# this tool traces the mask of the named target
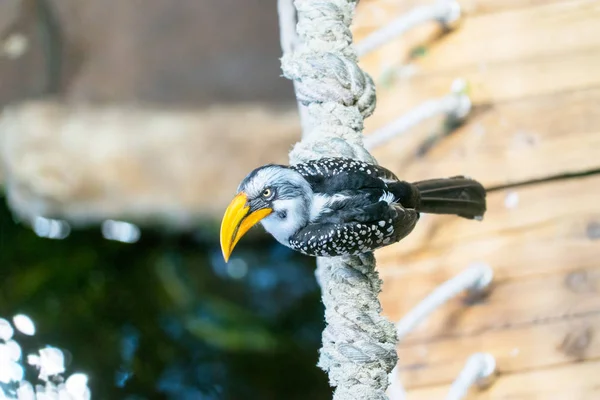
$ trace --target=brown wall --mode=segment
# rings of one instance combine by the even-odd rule
[[[252,101],[280,103],[294,100],[290,82],[280,77],[279,60],[280,55],[276,0],[100,0],[45,0],[63,37],[63,75],[58,78],[60,93],[71,99],[116,102],[128,101],[149,102],[164,105],[202,106],[222,102],[245,102]],[[25,33],[32,45],[24,56],[16,60],[0,59],[0,105],[27,95],[36,95],[44,90],[47,70],[43,55],[60,36],[52,35],[40,35],[40,28],[47,26],[48,19],[34,7],[32,0],[23,0],[26,8],[20,13],[14,13],[16,1],[8,0],[0,4],[0,26],[3,36],[13,32]]]

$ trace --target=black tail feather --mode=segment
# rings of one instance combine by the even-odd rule
[[[413,183],[420,195],[420,199],[416,208],[418,212],[437,214],[453,214],[469,219],[482,218],[486,210],[486,192],[484,187],[477,181],[461,176],[456,176],[451,178],[439,179],[433,179]]]

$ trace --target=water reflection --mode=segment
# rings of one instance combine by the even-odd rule
[[[22,333],[26,335],[31,336],[35,334],[35,326],[31,318],[26,315],[18,314],[13,317],[13,323],[16,328]]]
[[[41,217],[36,217],[33,223],[33,229],[36,234],[41,237],[51,239],[64,239],[69,236],[71,230],[70,226],[66,221],[62,220],[52,219]]]
[[[107,220],[102,223],[101,230],[103,235],[105,239],[118,241],[126,243],[135,243],[140,239],[141,233],[140,229],[134,224],[121,221]]]
[[[58,360],[57,350],[63,354],[65,370],[62,381],[53,384],[80,393],[84,380],[95,399],[329,399],[331,394],[324,373],[315,367],[323,322],[323,311],[314,275],[313,260],[293,252],[268,239],[240,246],[233,264],[224,264],[217,241],[217,233],[209,230],[176,236],[145,230],[138,235],[118,236],[118,232],[136,233],[124,224],[111,225],[115,230],[93,228],[85,231],[75,230],[61,241],[43,239],[27,228],[14,224],[6,209],[0,210],[0,262],[1,267],[0,315],[9,316],[21,313],[36,322],[32,331],[23,318],[0,320],[0,338],[5,342],[18,333],[25,378],[29,380],[33,365],[27,364],[27,356],[36,352],[39,358]],[[19,386],[25,396],[37,387]]]
[[[0,399],[35,400],[87,400],[91,399],[91,393],[87,385],[87,375],[80,373],[71,374],[65,381],[66,364],[64,352],[57,348],[50,346],[35,350],[23,360],[23,351],[15,334],[22,334],[32,337],[35,333],[35,325],[29,316],[20,314],[13,317],[13,321],[16,331],[6,319],[0,319],[0,324],[2,335],[0,342]],[[26,380],[25,367],[28,363],[30,367],[32,377]]]

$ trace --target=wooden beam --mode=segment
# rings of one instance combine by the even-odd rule
[[[488,196],[488,213],[481,223],[448,216],[424,216],[412,234],[398,244],[376,252],[380,273],[385,283],[381,299],[385,311],[395,320],[399,319],[438,285],[463,270],[472,262],[485,262],[493,267],[499,291],[493,296],[506,296],[503,302],[513,303],[520,295],[518,287],[528,281],[525,291],[538,290],[533,296],[553,296],[553,290],[534,280],[515,281],[526,278],[547,279],[557,287],[554,300],[558,300],[564,288],[562,282],[572,271],[596,269],[600,251],[598,246],[600,219],[600,193],[589,188],[600,187],[600,175],[534,185],[511,190],[512,197],[519,204],[506,208],[506,192],[494,192]],[[439,317],[423,325],[423,331],[429,329],[429,338],[440,336],[448,322]],[[448,326],[448,334],[457,334],[490,327],[474,319],[475,325]],[[444,316],[449,312],[459,312],[464,305],[457,301],[444,312],[439,311],[436,315]],[[527,307],[519,301],[515,312],[536,312],[534,305]],[[511,325],[509,315],[501,325]],[[525,318],[524,321],[533,321],[537,317]],[[493,300],[488,307],[495,308]],[[465,310],[466,315],[472,311]]]
[[[583,172],[600,168],[600,158],[597,150],[600,146],[600,88],[532,98],[481,108],[474,111],[467,124],[447,136],[440,137],[425,155],[417,155],[417,147],[425,141],[422,134],[420,138],[399,138],[377,149],[373,153],[382,165],[401,174],[403,178],[412,181],[442,176],[465,175],[474,177],[488,187],[518,183],[558,175]],[[396,140],[403,145],[396,146]]]
[[[378,256],[378,265],[384,282],[384,308],[388,310],[388,304],[396,301],[399,296],[407,307],[420,301],[439,285],[459,273],[472,263],[479,262],[487,263],[494,268],[495,282],[504,282],[508,280],[527,278],[534,276],[555,273],[566,273],[574,268],[591,268],[597,265],[600,253],[598,249],[599,241],[588,238],[587,230],[596,229],[589,221],[590,215],[580,215],[566,218],[545,224],[535,225],[527,229],[467,242],[460,245],[418,253],[404,257],[388,252],[386,257]],[[408,310],[402,308],[396,316],[400,316]],[[600,213],[596,213],[594,220],[600,221]]]
[[[416,7],[434,4],[430,1],[418,0],[395,1],[375,0],[368,0],[358,2],[357,11],[353,23],[351,27],[355,43],[359,42],[367,36],[416,8]],[[396,54],[403,60],[409,55],[412,48],[429,42],[440,36],[442,30],[439,24],[435,22],[431,22],[412,29],[406,32],[401,36],[401,41],[394,37],[395,50],[398,52],[401,46],[400,54]],[[367,65],[371,65],[376,60],[384,61],[386,59],[381,57],[386,51],[389,45],[385,45],[375,51],[361,57],[362,60],[366,61]],[[395,56],[387,60],[397,59]]]
[[[554,3],[564,3],[566,0],[458,0],[467,17],[467,18],[475,15],[491,13],[497,13],[505,11],[531,7],[540,5],[544,5]]]
[[[418,6],[428,5],[433,4],[435,0],[409,0],[399,1],[377,0],[362,0],[358,3],[356,16],[353,24],[353,28],[356,34],[366,34],[390,22],[399,16]],[[563,3],[567,0],[458,0],[462,11],[467,19],[482,14],[496,13],[505,11],[509,11],[556,3]]]
[[[459,28],[446,35],[435,22],[416,28],[360,60],[378,84],[378,107],[373,117],[366,120],[366,134],[385,125],[426,100],[447,94],[455,78],[466,78],[474,108],[466,124],[423,150],[423,142],[445,133],[439,118],[417,127],[373,152],[379,162],[408,180],[465,174],[481,180],[488,187],[519,186],[490,193],[488,212],[482,223],[441,216],[425,216],[411,235],[396,245],[377,251],[378,267],[385,284],[381,296],[385,315],[397,321],[435,288],[474,262],[487,262],[495,271],[494,287],[487,299],[468,305],[463,296],[448,302],[402,341],[399,347],[401,380],[408,389],[407,399],[445,398],[450,384],[473,352],[491,352],[497,360],[501,378],[486,392],[471,391],[470,399],[598,399],[600,390],[596,383],[600,366],[600,343],[595,336],[600,324],[600,267],[597,262],[600,255],[600,192],[600,174],[533,183],[554,176],[591,174],[600,170],[599,148],[600,60],[600,3],[582,0],[459,0],[466,14]],[[430,0],[385,1],[367,0],[360,2],[354,32],[356,41],[418,4],[432,4]]]
[[[19,219],[28,222],[41,215],[67,219],[73,226],[98,224],[107,219],[122,219],[142,225],[157,224],[183,230],[194,229],[201,222],[219,218],[243,177],[256,167],[270,162],[286,163],[288,150],[300,134],[296,109],[274,109],[259,105],[215,106],[205,110],[159,109],[112,104],[99,106],[85,105],[73,107],[55,101],[36,101],[13,106],[3,110],[0,122],[0,147],[2,151],[2,168],[9,205]]]
[[[600,311],[600,267],[580,269],[574,267],[570,272],[542,275],[497,283],[486,300],[480,303],[467,306],[461,297],[453,299],[436,311],[402,341],[406,344],[427,343],[444,338],[464,336],[474,337],[488,331],[533,325],[550,321],[579,316]],[[393,320],[398,320],[410,310],[418,302],[399,295],[405,287],[402,281],[386,280],[381,296],[384,312]]]
[[[449,34],[442,35],[433,27],[427,30],[430,36],[408,32],[408,43],[404,36],[396,38],[377,51],[362,58],[362,62],[365,67],[374,72],[391,65],[400,65],[412,61],[416,69],[423,74],[456,71],[469,66],[485,69],[492,63],[507,62],[521,62],[522,60],[561,55],[600,47],[600,26],[597,22],[600,17],[600,3],[586,0],[571,0],[558,3],[549,3],[502,12],[475,16],[467,14],[459,27]],[[420,57],[410,57],[414,52],[414,47],[420,47]],[[577,32],[576,38],[572,33]]]
[[[376,254],[381,265],[380,270],[384,278],[406,275],[407,271],[402,269],[402,265],[411,265],[410,271],[420,270],[431,271],[429,267],[418,268],[418,262],[430,257],[439,259],[451,255],[455,258],[458,252],[463,252],[462,259],[455,259],[459,265],[454,266],[453,272],[466,266],[469,261],[486,260],[493,265],[499,258],[506,257],[528,272],[505,272],[507,269],[498,269],[498,274],[505,277],[518,276],[540,273],[540,267],[528,266],[518,258],[510,259],[511,255],[505,247],[503,254],[492,247],[505,244],[518,245],[505,237],[514,235],[523,239],[523,245],[533,238],[537,240],[541,231],[545,232],[539,239],[548,244],[544,251],[552,253],[552,243],[559,247],[562,240],[567,249],[582,249],[587,240],[593,243],[598,237],[596,226],[600,221],[600,212],[597,207],[600,202],[600,192],[591,188],[600,187],[600,174],[590,176],[544,183],[515,188],[505,191],[492,192],[487,198],[488,210],[483,221],[479,222],[450,216],[432,215],[423,215],[413,232],[399,243],[379,250]],[[530,249],[514,250],[524,255],[528,251],[540,251],[535,242]],[[539,262],[548,261],[543,254],[539,254]],[[577,257],[574,253],[561,257]],[[472,258],[468,255],[471,251],[475,254]],[[552,257],[558,257],[560,253],[556,252]],[[532,262],[532,257],[523,259]],[[496,253],[496,259],[489,256]],[[572,265],[568,258],[565,263]]]
[[[378,86],[378,106],[373,117],[365,120],[367,133],[392,121],[405,112],[427,100],[447,94],[452,83],[458,76],[464,78],[470,86],[470,97],[475,106],[512,101],[523,98],[549,95],[571,91],[587,89],[600,86],[600,51],[589,51],[565,55],[531,59],[516,63],[505,63],[491,64],[485,69],[474,66],[462,68],[451,72],[432,75],[416,73],[412,76],[399,79],[390,87]]]
[[[486,400],[507,399],[532,400],[597,400],[600,396],[600,385],[598,385],[598,371],[600,371],[600,361],[594,361],[576,364],[571,364],[550,369],[528,371],[517,374],[502,375],[487,391],[472,390],[465,400]],[[448,385],[444,385],[408,391],[407,398],[411,400],[421,400],[444,399],[448,391]]]
[[[427,73],[431,73],[456,70],[471,65],[484,69],[491,63],[510,62],[520,62],[527,59],[556,56],[564,57],[571,53],[589,51],[600,46],[600,3],[586,0],[578,0],[547,4],[500,13],[465,18],[460,28],[433,44],[431,51],[415,61],[417,68]]]
[[[530,370],[560,366],[576,361],[591,360],[600,358],[600,341],[597,337],[600,327],[600,313],[595,315],[561,320],[551,323],[544,323],[503,330],[492,331],[472,337],[460,337],[445,339],[425,344],[400,345],[398,349],[400,377],[405,388],[409,388],[446,384],[450,384],[455,378],[469,356],[476,352],[488,352],[496,358],[497,367],[501,374],[513,374]]]

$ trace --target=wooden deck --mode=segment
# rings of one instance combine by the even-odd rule
[[[440,137],[424,155],[416,154],[424,141],[443,132],[440,120],[430,121],[373,152],[379,162],[408,180],[463,174],[479,179],[490,189],[488,214],[482,223],[447,217],[424,217],[413,234],[398,245],[380,250],[377,255],[384,286],[381,298],[386,315],[397,321],[439,284],[465,269],[472,262],[487,262],[495,271],[494,287],[486,301],[468,306],[460,297],[446,304],[399,344],[400,376],[409,400],[442,399],[471,353],[487,351],[496,357],[500,377],[487,391],[472,390],[468,399],[600,399],[600,1],[580,0],[460,0],[465,14],[460,27],[445,36],[435,24],[421,27],[366,56],[361,63],[378,83],[378,107],[375,115],[367,120],[367,132],[384,125],[425,100],[446,95],[455,77],[467,79],[474,108],[466,123],[448,136]],[[416,4],[426,4],[432,1],[364,0],[359,3],[354,30],[357,41]]]

